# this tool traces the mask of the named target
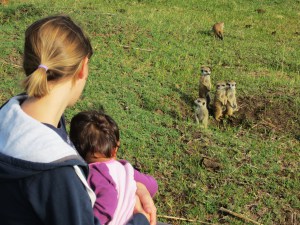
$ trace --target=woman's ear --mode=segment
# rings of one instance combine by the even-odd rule
[[[85,57],[83,60],[80,71],[79,70],[78,77],[80,79],[87,79],[88,73],[88,59],[89,61],[88,57]]]

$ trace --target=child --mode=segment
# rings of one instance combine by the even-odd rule
[[[23,84],[26,93],[12,98],[0,108],[0,212],[1,224],[12,225],[91,225],[100,224],[93,214],[93,204],[96,196],[88,186],[85,177],[88,173],[87,165],[78,154],[71,143],[66,132],[63,114],[66,108],[75,104],[79,98],[85,86],[88,75],[88,63],[93,51],[89,40],[80,27],[67,16],[51,16],[39,20],[30,25],[25,32],[25,39],[23,63],[23,68],[26,75]],[[149,193],[144,186],[139,185],[136,193],[141,200],[143,207],[150,216],[151,225],[156,224],[156,209]],[[141,213],[136,213],[127,224],[149,225],[147,218]]]
[[[109,116],[103,113],[96,111],[88,111],[77,114],[72,118],[70,128],[70,138],[81,156],[89,163],[90,173],[88,179],[89,184],[96,194],[97,198],[94,208],[94,213],[102,224],[118,225],[122,225],[126,223],[133,213],[136,199],[135,195],[136,189],[136,181],[143,183],[146,186],[152,197],[154,196],[158,188],[156,180],[152,177],[141,173],[134,169],[131,164],[124,160],[116,160],[117,152],[120,145],[120,136],[118,127],[115,121]]]

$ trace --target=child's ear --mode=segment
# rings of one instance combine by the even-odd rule
[[[116,158],[117,154],[117,153],[120,146],[120,140],[119,142],[118,140],[117,145],[112,151],[112,156],[115,160],[117,157]]]
[[[112,152],[112,158],[116,159],[117,157],[117,155],[118,147],[117,147],[113,149]]]

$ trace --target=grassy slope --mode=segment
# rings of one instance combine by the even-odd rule
[[[300,187],[299,178],[299,127],[300,93],[299,72],[300,68],[299,33],[300,2],[294,1],[248,1],[244,0],[234,1],[100,1],[53,1],[50,5],[42,1],[33,0],[29,1],[15,1],[8,6],[0,8],[0,50],[2,55],[0,61],[0,102],[21,91],[17,84],[23,75],[20,69],[24,30],[26,26],[36,19],[50,14],[63,13],[68,14],[81,23],[91,37],[95,52],[90,64],[90,77],[81,102],[66,112],[68,121],[76,112],[90,108],[104,107],[106,111],[114,117],[121,127],[122,145],[120,156],[134,162],[134,156],[142,165],[142,170],[155,176],[159,180],[160,191],[156,198],[159,214],[191,218],[215,223],[236,224],[244,224],[244,221],[220,213],[218,209],[222,206],[265,224],[282,224],[293,215],[299,214],[300,209],[299,192]],[[239,102],[241,109],[234,121],[225,120],[223,124],[218,125],[211,116],[209,129],[205,131],[201,130],[194,124],[192,102],[197,96],[197,88],[199,76],[199,67],[203,64],[209,65],[213,68],[212,80],[233,79],[238,83]],[[213,38],[210,33],[211,24],[220,21],[225,21],[225,38],[223,42]],[[202,162],[203,158],[216,160],[222,167],[218,170],[209,170]],[[187,224],[179,221],[169,221],[175,224]],[[256,9],[264,9],[265,13],[258,13]]]

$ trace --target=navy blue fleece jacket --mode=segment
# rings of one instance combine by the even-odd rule
[[[30,117],[21,110],[20,104],[26,96],[18,96],[13,98],[0,109],[0,212],[1,224],[10,225],[99,225],[98,220],[94,218],[93,213],[92,206],[94,199],[93,193],[88,194],[89,189],[82,180],[82,177],[87,177],[88,169],[86,164],[68,142],[68,138],[64,140],[57,131],[37,121]],[[147,225],[149,224],[144,215],[137,213],[127,225]]]

